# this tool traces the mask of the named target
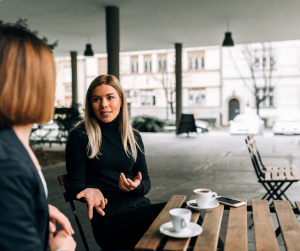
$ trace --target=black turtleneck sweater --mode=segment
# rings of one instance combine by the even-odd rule
[[[145,154],[138,150],[138,155],[135,163],[132,157],[126,155],[118,128],[118,117],[109,123],[104,123],[98,120],[102,135],[102,144],[100,149],[101,155],[92,159],[88,158],[87,150],[88,138],[85,127],[83,123],[76,128],[72,130],[68,139],[66,147],[66,166],[68,175],[69,187],[69,192],[73,199],[75,198],[78,193],[87,188],[94,188],[99,189],[108,200],[108,204],[104,210],[106,214],[104,217],[97,215],[93,218],[92,222],[97,219],[102,219],[110,215],[115,212],[124,210],[145,203],[149,203],[149,199],[144,197],[150,190],[151,186],[146,163]],[[125,177],[133,179],[140,170],[142,176],[142,180],[139,186],[130,192],[124,192],[119,187],[119,183],[120,173],[124,173]],[[144,146],[140,134],[135,132],[136,138],[144,153]],[[98,214],[94,209],[94,215]]]

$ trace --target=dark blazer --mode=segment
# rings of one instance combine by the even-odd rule
[[[36,251],[41,251],[47,249],[49,233],[49,221],[48,204],[43,185],[36,168],[31,159],[27,151],[16,135],[12,128],[1,129],[0,127],[0,250],[11,251],[9,250]]]

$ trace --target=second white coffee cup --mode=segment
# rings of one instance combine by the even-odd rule
[[[173,226],[175,232],[181,232],[187,230],[188,224],[190,223],[191,215],[191,211],[187,209],[179,208],[175,208],[177,209],[171,209],[169,212],[170,218],[172,222]]]
[[[202,207],[204,208],[208,206],[209,204],[210,203],[216,199],[217,195],[217,193],[210,191],[212,190],[206,189],[195,189],[194,192],[194,196],[196,200],[198,207]]]

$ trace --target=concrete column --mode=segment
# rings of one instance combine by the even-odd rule
[[[119,8],[114,6],[109,6],[107,7],[106,8],[106,35],[107,57],[107,73],[113,75],[119,79],[119,61],[120,43],[120,39],[119,18]]]
[[[222,107],[223,101],[222,97],[223,95],[223,77],[222,72],[223,74],[222,69],[223,71],[222,66],[223,68],[222,63],[222,46],[220,46],[220,99],[219,114],[219,118],[220,122],[219,123],[221,127],[223,124],[223,105]]]
[[[176,43],[175,46],[175,69],[176,89],[176,133],[178,130],[179,124],[182,112],[182,44],[180,43]]]
[[[70,52],[71,58],[71,62],[72,80],[72,106],[78,104],[78,93],[77,76],[77,53],[76,51],[72,51]]]

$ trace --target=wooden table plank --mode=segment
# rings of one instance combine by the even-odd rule
[[[271,180],[271,172],[269,171],[268,170],[265,174],[265,180]]]
[[[173,238],[168,238],[168,240],[165,245],[163,250],[168,251],[186,251],[189,245],[191,238],[185,238],[181,239]],[[191,222],[196,223],[197,223],[198,219],[199,219],[200,213],[199,211],[194,211],[190,208],[187,205],[186,208],[191,209],[192,213],[191,220]],[[190,200],[194,200],[195,199],[193,195],[190,199]]]
[[[277,240],[275,233],[271,216],[268,201],[266,200],[260,200],[252,199],[253,216],[254,224],[255,243],[256,251],[279,251],[279,248]]]
[[[224,251],[240,250],[238,251],[248,250],[247,227],[247,207],[245,206],[240,206],[242,207],[235,208],[231,207],[229,213],[228,225],[227,230]],[[239,198],[235,200],[238,200],[247,202],[247,199],[239,199]]]
[[[298,208],[299,214],[300,212],[300,201],[296,202],[295,201],[296,207]]]
[[[169,212],[171,209],[176,208],[180,208],[187,197],[184,195],[173,195],[167,204],[143,236],[135,247],[135,250],[152,250],[152,251],[156,250],[163,236],[163,234],[159,232],[159,227],[163,224],[170,221]]]
[[[203,227],[203,231],[198,237],[195,244],[194,251],[210,251],[217,250],[218,241],[219,239],[219,235],[222,219],[224,207],[221,203],[218,207],[209,212],[206,212],[203,222],[202,227]]]
[[[275,201],[273,201],[277,217],[280,227],[283,238],[285,245],[287,251],[295,251],[300,249],[300,227],[289,202],[287,201],[273,200]]]

